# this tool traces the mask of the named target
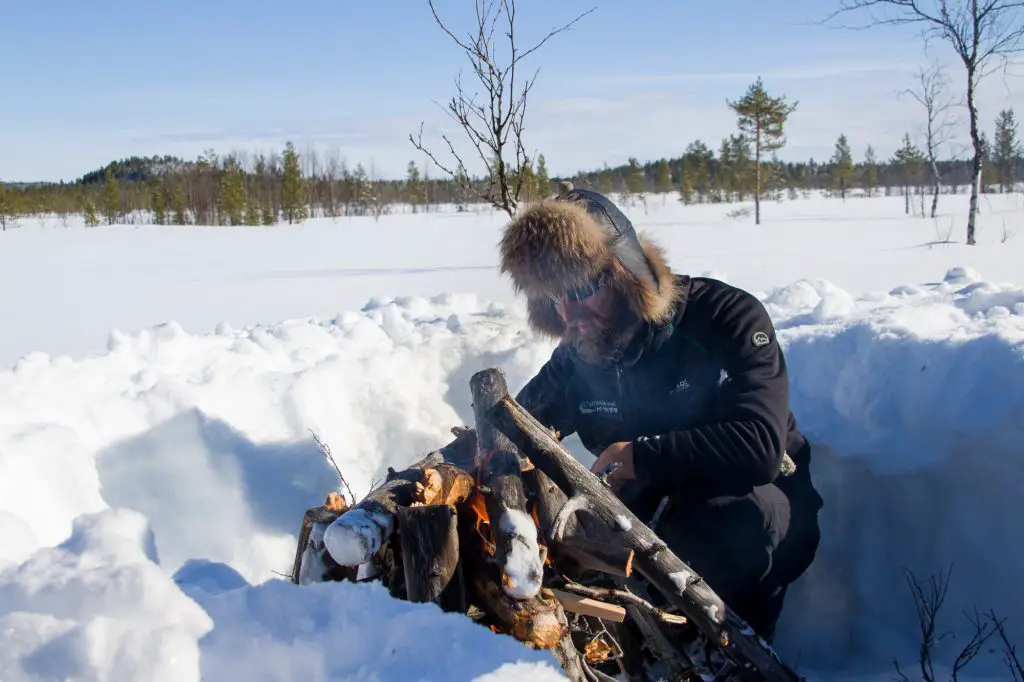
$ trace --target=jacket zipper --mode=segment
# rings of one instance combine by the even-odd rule
[[[623,423],[627,423],[627,411],[626,396],[623,390],[622,377],[622,371],[621,364],[616,363],[616,374],[619,399],[620,419]]]

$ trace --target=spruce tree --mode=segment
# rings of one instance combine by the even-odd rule
[[[747,92],[738,102],[726,102],[738,115],[738,127],[743,134],[750,137],[754,145],[755,180],[753,190],[755,197],[755,224],[760,224],[760,201],[764,186],[762,174],[762,161],[764,152],[774,152],[785,146],[784,127],[790,115],[796,110],[798,103],[787,104],[784,97],[774,98],[768,95],[764,88],[760,76]]]
[[[1000,192],[1005,193],[1009,187],[1012,192],[1015,182],[1015,166],[1021,155],[1021,146],[1018,140],[1018,125],[1015,119],[1014,110],[1011,108],[1006,110],[1002,110],[997,117],[994,138],[994,144],[990,154],[994,165],[999,186]]]
[[[841,199],[845,200],[847,183],[853,176],[853,167],[852,154],[845,134],[841,134],[836,143],[835,150],[831,159],[831,175],[833,180],[839,184]]]
[[[295,150],[293,143],[288,141],[283,154],[283,174],[281,188],[281,209],[286,220],[291,224],[304,221],[308,216],[307,205],[304,199],[304,184],[299,159],[299,155]]]

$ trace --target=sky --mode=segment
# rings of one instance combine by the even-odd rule
[[[170,3],[119,0],[64,1],[4,0],[5,37],[0,43],[0,79],[4,84],[4,105],[0,107],[0,181],[70,181],[119,157],[170,154],[192,159],[206,151],[273,151],[291,141],[300,149],[332,150],[353,167],[360,162],[377,177],[401,177],[411,160],[436,175],[437,169],[408,139],[423,127],[423,143],[445,165],[453,161],[441,136],[446,132],[475,173],[467,136],[444,112],[460,70],[469,92],[479,91],[464,53],[434,20],[427,0],[277,0],[180,0]],[[787,126],[787,145],[778,155],[787,160],[827,159],[841,133],[848,136],[855,158],[871,143],[880,158],[889,158],[905,133],[919,134],[922,116],[919,105],[900,91],[912,86],[917,69],[933,58],[948,62],[953,55],[944,44],[926,56],[915,30],[889,27],[857,31],[819,25],[838,0],[721,0],[711,3],[652,0],[517,0],[516,35],[522,49],[586,11],[593,10],[521,62],[517,88],[537,72],[526,115],[524,140],[531,155],[543,153],[551,174],[568,174],[620,163],[678,157],[695,138],[714,148],[737,127],[729,106],[760,75],[768,92],[799,103]],[[1018,76],[997,73],[985,82],[978,102],[984,129],[990,130],[1000,108],[1024,106]],[[439,17],[460,37],[473,28],[476,15],[472,0],[434,0]],[[950,72],[953,96],[962,97],[963,70],[954,63]],[[498,34],[501,55],[507,64],[507,42]]]

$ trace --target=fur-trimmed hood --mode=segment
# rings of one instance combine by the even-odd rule
[[[634,312],[644,321],[659,324],[669,321],[679,296],[672,273],[661,248],[645,236],[637,234],[629,220],[605,196],[586,190],[570,190],[556,198],[542,200],[524,208],[507,226],[500,242],[500,271],[509,275],[516,290],[526,295],[530,325],[537,331],[559,338],[566,330],[551,298],[588,282],[606,268],[611,274],[610,284],[624,295]]]

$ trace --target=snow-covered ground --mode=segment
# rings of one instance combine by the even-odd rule
[[[301,512],[321,502],[335,479],[311,439],[310,429],[328,443],[358,495],[390,465],[399,466],[448,440],[450,426],[472,422],[467,379],[482,367],[500,365],[516,389],[540,366],[553,346],[528,333],[522,307],[494,268],[500,214],[437,212],[259,228],[62,227],[54,219],[0,235],[1,300],[0,373],[0,681],[51,680],[448,680],[557,679],[554,659],[428,606],[395,602],[375,585],[293,586],[279,574],[289,571]],[[955,564],[942,629],[959,632],[939,650],[945,655],[963,644],[965,608],[997,609],[1017,641],[1024,644],[1024,596],[1017,585],[1024,565],[1024,528],[1015,520],[1024,471],[1024,205],[1019,196],[985,196],[978,247],[962,246],[962,196],[944,196],[939,221],[904,216],[901,199],[809,199],[765,204],[763,226],[729,215],[738,205],[684,207],[671,200],[624,207],[638,225],[665,244],[676,270],[714,274],[758,293],[775,318],[791,369],[793,409],[817,448],[813,471],[826,500],[823,544],[816,563],[791,592],[778,643],[782,654],[814,679],[891,678],[893,655],[912,669],[917,641],[915,613],[902,568],[927,576]],[[1000,677],[999,657],[989,656],[972,670]]]

